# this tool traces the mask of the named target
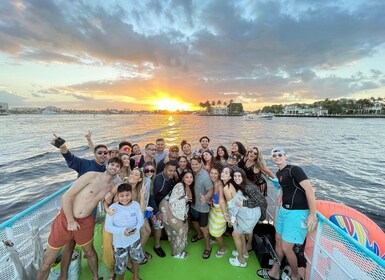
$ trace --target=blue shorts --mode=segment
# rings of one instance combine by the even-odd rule
[[[276,232],[282,236],[282,240],[289,243],[298,244],[303,244],[307,235],[307,220],[309,213],[309,209],[303,210],[288,210],[282,207],[281,207],[279,211],[278,217],[276,225]]]

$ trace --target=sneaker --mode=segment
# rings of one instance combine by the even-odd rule
[[[239,262],[238,258],[236,256],[235,258],[231,258],[229,259],[229,263],[233,266],[241,267],[243,268],[247,266],[247,262],[246,261],[243,263]]]
[[[184,252],[182,252],[178,254],[173,256],[173,258],[180,259],[186,259],[188,257],[188,253],[183,251]]]
[[[237,257],[238,257],[238,251],[236,250],[232,250],[232,256]],[[249,258],[249,255],[244,255],[244,258]]]

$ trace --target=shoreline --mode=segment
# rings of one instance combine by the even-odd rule
[[[385,118],[385,115],[326,115],[322,116],[306,115],[274,115],[274,117],[288,117],[293,118],[291,117],[308,118]]]

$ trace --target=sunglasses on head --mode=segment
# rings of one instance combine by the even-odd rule
[[[155,170],[153,169],[147,169],[149,170],[145,170],[144,173],[155,173]]]
[[[107,151],[98,151],[97,154],[100,155],[105,154],[103,155],[108,155],[109,152]]]
[[[283,154],[281,153],[273,153],[272,156],[274,158],[279,157],[283,157]]]

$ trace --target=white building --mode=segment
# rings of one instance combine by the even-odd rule
[[[367,110],[368,113],[377,114],[381,114],[381,112],[383,109],[383,104],[380,102],[376,101],[376,103],[375,101],[372,107],[368,107],[364,109]]]
[[[302,108],[296,105],[289,105],[284,107],[283,112],[284,115],[295,115],[314,116],[319,116],[326,115],[328,114],[328,110],[321,108],[323,107],[318,107],[310,108],[306,106],[305,108]]]
[[[229,113],[229,108],[227,107],[213,107],[212,110],[212,114],[215,115],[228,115]]]

